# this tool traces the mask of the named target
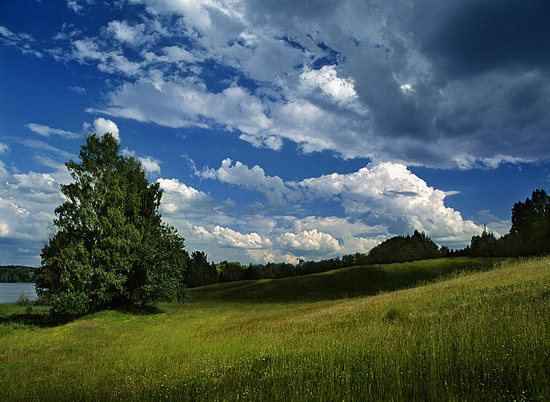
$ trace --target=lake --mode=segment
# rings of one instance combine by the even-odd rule
[[[23,293],[31,300],[36,300],[37,296],[34,283],[0,283],[0,303],[16,303],[22,293]]]

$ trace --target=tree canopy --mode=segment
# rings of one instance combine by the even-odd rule
[[[401,262],[437,258],[441,256],[438,246],[426,235],[415,230],[412,236],[396,236],[385,241],[370,250],[369,255],[369,259],[371,263],[382,263]]]
[[[473,236],[471,242],[470,255],[475,256],[525,256],[546,254],[550,252],[550,197],[543,189],[538,189],[532,192],[531,198],[527,197],[524,202],[520,201],[516,202],[512,209],[511,224],[510,232],[497,240],[492,233],[484,231],[481,236]]]
[[[507,257],[511,257],[548,254],[550,251],[550,196],[543,190],[536,190],[531,193],[531,198],[527,197],[524,202],[520,201],[516,202],[512,210],[512,226],[508,234],[496,239],[492,233],[484,231],[481,236],[473,236],[470,248],[470,255],[487,257],[492,256]]]
[[[216,268],[213,264],[208,263],[207,256],[203,251],[194,251],[191,255],[185,277],[185,284],[189,287],[197,287],[217,283],[218,279],[218,274]]]
[[[162,194],[158,183],[149,184],[140,162],[133,158],[120,155],[118,142],[110,133],[100,137],[94,134],[88,137],[80,152],[80,162],[70,161],[65,163],[73,180],[70,184],[62,185],[61,189],[66,201],[56,208],[54,222],[56,231],[42,250],[42,266],[36,277],[37,291],[50,297],[53,311],[65,315],[78,315],[101,309],[129,305],[143,305],[165,299],[182,301],[184,294],[183,275],[188,259],[183,240],[174,228],[163,224],[158,210]]]
[[[531,254],[541,254],[550,252],[550,198],[544,190],[537,190],[532,192],[531,199],[527,197],[524,203],[520,201],[514,204],[512,211],[512,226],[510,230],[510,235],[516,237],[519,244],[520,254],[530,255]]]

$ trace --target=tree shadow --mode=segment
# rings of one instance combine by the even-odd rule
[[[31,312],[29,313],[14,313],[3,316],[0,316],[0,324],[11,325],[21,325],[41,327],[52,327],[64,324],[70,321],[68,320],[63,320],[48,313],[35,313]]]
[[[48,311],[28,311],[24,312],[16,312],[8,313],[4,315],[0,315],[0,325],[15,326],[19,325],[40,327],[41,328],[53,327],[63,325],[74,321],[81,318],[85,318],[87,315],[75,317],[73,316],[57,316]],[[141,315],[156,315],[165,312],[156,306],[126,306],[124,307],[114,308],[110,311],[117,311],[124,314]]]

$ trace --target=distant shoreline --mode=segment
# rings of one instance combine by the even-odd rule
[[[34,275],[36,271],[37,267],[24,266],[18,265],[2,265],[0,268],[0,283],[34,283]]]

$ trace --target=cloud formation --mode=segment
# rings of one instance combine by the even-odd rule
[[[198,173],[202,178],[213,179],[255,190],[263,194],[272,207],[285,208],[296,202],[303,204],[317,202],[321,200],[337,202],[344,210],[346,216],[372,226],[384,227],[386,233],[404,233],[416,230],[424,231],[437,241],[453,246],[467,242],[473,234],[480,230],[472,220],[464,220],[459,212],[445,206],[446,192],[429,187],[426,182],[411,172],[404,165],[388,162],[370,165],[350,174],[340,174],[336,173],[305,179],[298,182],[285,182],[277,176],[272,177],[265,174],[264,170],[258,166],[251,168],[239,162],[234,163],[226,158],[218,169],[207,168]]]
[[[304,71],[300,74],[300,78],[301,84],[305,90],[311,91],[315,88],[319,88],[324,93],[340,103],[346,103],[357,98],[357,94],[354,87],[354,83],[352,79],[342,79],[337,76],[337,72],[334,65],[326,65],[317,70],[309,68]]]
[[[105,34],[70,38],[72,58],[82,63],[94,63],[101,72],[124,75],[125,81],[110,92],[109,102],[97,109],[111,115],[172,127],[194,127],[213,128],[221,125],[255,146],[280,150],[285,140],[296,142],[305,152],[331,150],[347,158],[366,157],[376,161],[391,161],[411,165],[467,169],[480,167],[493,168],[505,162],[513,163],[546,159],[550,149],[550,118],[546,112],[550,104],[549,56],[542,50],[550,35],[547,22],[550,6],[543,0],[520,4],[514,1],[474,0],[436,4],[428,0],[415,1],[401,0],[362,2],[347,0],[338,3],[322,1],[276,4],[263,1],[224,1],[190,2],[131,0],[125,6],[144,12],[140,21],[112,20],[99,30]],[[221,81],[209,72],[222,70],[225,78]],[[6,30],[4,37],[13,36]]]
[[[320,251],[332,254],[340,251],[341,247],[338,241],[328,233],[320,232],[316,229],[305,230],[298,233],[286,232],[279,236],[277,240],[282,247],[301,252],[311,250]]]
[[[296,181],[286,182],[276,176],[268,176],[260,166],[250,168],[241,162],[224,159],[218,169],[206,168],[195,173],[203,179],[214,180],[240,187],[263,195],[267,203],[247,217],[243,210],[227,210],[216,208],[212,202],[200,202],[200,208],[186,206],[187,200],[198,199],[206,200],[206,195],[177,181],[160,181],[168,199],[163,202],[164,211],[169,212],[166,219],[173,220],[181,228],[193,228],[190,240],[194,246],[196,240],[205,250],[212,249],[212,243],[220,247],[241,249],[251,258],[260,259],[275,255],[288,262],[290,256],[294,259],[328,258],[337,255],[365,252],[392,235],[411,233],[415,230],[423,231],[437,243],[456,248],[467,245],[472,235],[480,233],[482,229],[471,220],[464,219],[459,212],[445,205],[446,192],[433,188],[401,164],[387,163],[372,164],[349,174],[332,174]],[[308,214],[317,203],[334,203],[332,210],[342,210],[342,216],[317,216]],[[200,219],[192,221],[185,218],[185,214],[194,214]],[[239,227],[249,229],[254,226],[256,230],[248,233],[239,231]],[[185,206],[177,210],[176,205]]]
[[[286,204],[284,198],[291,195],[293,193],[283,181],[282,179],[277,176],[271,177],[266,175],[263,169],[257,165],[251,168],[237,161],[233,164],[232,159],[227,158],[222,161],[220,168],[217,169],[207,168],[197,173],[200,177],[208,179],[216,179],[222,182],[237,185],[258,191],[265,195],[272,206],[281,206]]]
[[[44,55],[38,50],[34,49],[33,45],[35,41],[31,35],[24,33],[17,34],[8,29],[7,27],[0,25],[0,43],[18,50],[22,53],[31,55],[35,57],[40,58]]]
[[[118,126],[112,120],[106,119],[100,117],[95,119],[93,124],[93,128],[95,133],[101,136],[106,133],[110,133],[120,142],[119,131]]]
[[[210,197],[206,194],[181,182],[177,179],[167,179],[161,178],[157,180],[163,192],[162,200],[161,211],[170,214],[174,214],[180,212],[183,214],[192,215],[201,215],[208,211],[211,203]]]
[[[14,241],[20,245],[24,244],[30,251],[32,262],[37,265],[40,261],[39,256],[42,243],[46,241],[53,228],[53,211],[63,200],[59,187],[60,182],[66,181],[66,176],[61,170],[50,174],[33,172],[23,173],[12,173],[7,170],[4,163],[0,160],[0,235],[3,239],[0,256],[7,261],[17,261],[17,250],[4,246]],[[24,259],[21,263],[28,263],[29,259]]]
[[[34,57],[52,56],[56,61],[99,75],[101,99],[95,101],[92,81],[68,82],[63,85],[88,102],[86,111],[101,115],[83,131],[110,132],[119,140],[120,118],[183,130],[165,130],[175,135],[230,135],[257,147],[284,153],[295,145],[303,153],[322,152],[344,158],[367,158],[371,163],[352,172],[328,174],[290,181],[261,163],[247,165],[236,159],[255,160],[230,151],[207,161],[187,183],[182,177],[167,176],[168,159],[148,150],[137,156],[150,177],[157,179],[164,193],[161,209],[165,218],[178,227],[192,247],[236,259],[297,261],[368,250],[389,236],[422,229],[438,243],[460,248],[487,222],[502,234],[507,223],[483,210],[471,221],[446,204],[448,193],[430,186],[406,167],[411,165],[457,169],[496,168],[505,163],[547,160],[550,153],[550,57],[544,46],[550,38],[548,1],[476,0],[437,2],[430,0],[313,1],[217,0],[200,1],[130,0],[112,3],[89,0],[66,0],[66,15],[89,21],[83,30],[68,22],[51,38],[34,36],[0,25],[0,44]],[[2,137],[0,154],[10,157],[20,145],[31,151],[31,160],[48,169],[38,173],[36,166],[19,171],[6,156],[2,169],[0,235],[4,239],[43,238],[44,217],[51,215],[56,185],[66,179],[59,167],[60,160],[75,159],[74,153],[54,147],[61,138],[75,138],[77,133],[31,122],[25,127],[41,137]],[[219,189],[243,190],[251,200],[244,206],[233,191],[224,192]],[[23,224],[37,232],[23,231]]]
[[[84,9],[86,5],[92,5],[94,2],[94,0],[66,0],[66,4],[68,8],[77,14],[82,14]]]
[[[46,125],[38,124],[34,123],[30,123],[26,125],[27,128],[35,133],[45,137],[48,137],[52,135],[57,135],[65,138],[72,139],[79,138],[82,136],[76,133],[60,129],[52,128]]]
[[[245,206],[237,206],[230,198],[222,202],[176,178],[157,178],[163,193],[160,210],[167,222],[175,226],[184,234],[190,250],[205,250],[208,254],[234,260],[259,262],[278,261],[296,262],[300,259],[320,259],[358,252],[366,252],[389,236],[411,232],[416,229],[424,231],[438,243],[454,247],[465,246],[472,235],[480,232],[481,228],[472,221],[463,219],[460,213],[445,205],[446,192],[432,188],[402,165],[389,163],[372,164],[353,173],[325,175],[287,183],[276,176],[269,176],[259,165],[252,168],[225,158],[218,169],[206,168],[196,173],[204,180],[213,180],[247,189],[265,197],[266,205],[247,212]],[[2,235],[4,239],[27,241],[41,239],[45,241],[51,229],[54,208],[62,202],[58,184],[69,180],[66,170],[59,166],[51,173],[10,173],[2,163],[0,167],[1,213]],[[328,202],[336,205],[331,210],[342,211],[340,216],[311,215],[313,205]],[[482,211],[478,220],[498,220],[488,211]],[[30,142],[38,147],[41,143]],[[39,254],[35,244],[34,253]]]
[[[334,174],[303,180],[296,185],[305,192],[306,197],[321,198],[337,198],[348,216],[363,219],[367,222],[385,225],[390,233],[402,233],[411,232],[415,229],[425,232],[438,242],[452,246],[463,243],[480,229],[472,220],[464,220],[459,212],[445,206],[446,193],[428,186],[426,182],[409,171],[405,165],[387,162],[363,168],[352,174]]]
[[[159,175],[161,172],[160,163],[161,162],[151,157],[141,157],[137,159],[141,162],[143,168],[148,174],[153,175]]]

